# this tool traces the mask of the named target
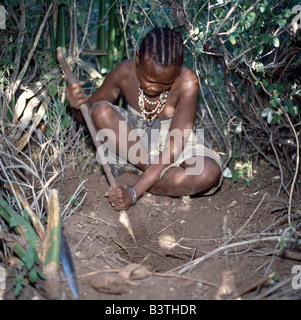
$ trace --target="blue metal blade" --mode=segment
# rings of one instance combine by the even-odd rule
[[[61,244],[60,257],[65,275],[66,275],[67,280],[72,293],[75,298],[78,298],[78,286],[76,274],[72,257],[68,243],[66,238],[64,234],[62,232],[61,234]]]

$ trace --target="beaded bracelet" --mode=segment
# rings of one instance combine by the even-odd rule
[[[133,198],[131,206],[134,206],[136,204],[137,198],[135,190],[131,187],[128,188],[128,189],[132,194],[132,198]]]

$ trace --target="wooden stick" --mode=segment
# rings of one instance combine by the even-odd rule
[[[294,177],[291,186],[291,187],[289,199],[288,221],[289,227],[291,224],[291,219],[292,203],[294,187],[298,176],[299,163],[300,159],[299,139],[293,124],[292,123],[288,114],[286,112],[285,114],[287,119],[293,131],[294,135],[296,139],[297,148],[296,149],[297,156],[296,159],[296,167]]]
[[[49,194],[48,209],[47,207],[48,214],[47,237],[48,235],[47,244],[47,249],[45,257],[45,261],[43,261],[43,272],[46,277],[44,289],[48,299],[59,299],[60,295],[60,278],[59,274],[60,258],[61,234],[61,224],[59,204],[58,193],[57,189],[52,189]]]
[[[256,281],[256,282],[246,288],[237,294],[232,297],[231,299],[236,299],[253,290],[259,286],[264,284],[266,282],[272,279],[274,279],[273,278],[275,274],[272,271],[272,273],[265,277]]]
[[[117,184],[113,175],[110,167],[107,160],[101,147],[101,142],[96,139],[97,131],[92,120],[90,116],[89,110],[89,106],[87,104],[83,104],[79,107],[84,118],[89,131],[94,143],[97,152],[110,185],[113,188],[117,188]],[[76,82],[76,81],[66,61],[61,47],[57,47],[57,57],[58,61],[63,69],[69,83],[72,84]],[[136,247],[137,245],[135,236],[133,232],[132,226],[127,213],[125,210],[120,212],[120,216],[119,221],[126,227],[132,238]]]
[[[201,283],[204,285],[205,285],[217,288],[218,286],[214,284],[204,281],[200,279],[197,279],[184,276],[172,273],[159,273],[153,272],[146,276],[145,277],[149,276],[164,277],[172,278],[170,277],[172,277],[191,281]],[[78,279],[82,279],[91,276],[96,275],[102,273],[117,273],[121,271],[122,270],[112,269],[107,269],[103,270],[93,271],[79,276]]]

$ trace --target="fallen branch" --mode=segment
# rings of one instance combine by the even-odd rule
[[[280,252],[279,256],[282,257],[293,260],[301,261],[301,254],[300,252],[296,252],[287,250],[284,250]]]
[[[28,143],[31,136],[33,132],[37,127],[41,121],[46,111],[47,105],[47,103],[43,101],[32,121],[32,123],[27,133],[27,130],[22,136],[16,143],[16,145],[15,145],[18,150],[22,151],[24,148]],[[46,103],[46,107],[45,105]]]
[[[182,266],[180,266],[172,270],[173,271],[180,269],[177,273],[182,274],[185,272],[191,272],[195,266],[196,266],[200,263],[212,257],[218,253],[222,251],[224,251],[241,246],[245,246],[250,245],[255,243],[271,241],[277,241],[279,240],[279,236],[272,236],[270,237],[266,237],[257,239],[253,239],[248,241],[244,241],[227,245],[223,245],[217,248],[211,252]]]
[[[289,199],[288,221],[288,224],[291,225],[291,216],[292,204],[292,200],[294,188],[298,174],[299,164],[300,153],[299,144],[299,139],[295,129],[287,113],[286,112],[286,117],[293,131],[296,141],[297,145],[296,152],[297,152],[296,159],[296,167],[294,177],[291,186],[291,187]]]
[[[275,275],[273,271],[272,273],[265,277],[261,279],[260,279],[240,292],[232,297],[231,299],[236,299],[253,290],[259,286],[260,286],[268,281],[273,279]]]
[[[102,270],[90,272],[82,275],[78,277],[78,279],[82,279],[87,277],[94,276],[99,274],[112,273],[118,273],[123,276],[127,279],[136,280],[140,280],[150,276],[163,277],[170,278],[174,278],[186,280],[194,282],[201,283],[205,285],[217,288],[218,286],[209,282],[198,279],[188,277],[177,274],[171,273],[162,273],[152,272],[148,270],[143,266],[139,264],[130,264],[124,268],[119,270],[115,269],[107,270]],[[130,270],[129,274],[128,275],[128,270]]]

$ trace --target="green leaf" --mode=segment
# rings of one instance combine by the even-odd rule
[[[136,23],[138,23],[137,16],[137,14],[132,12],[131,12],[129,16],[130,20]]]
[[[270,99],[270,105],[275,108],[277,107],[277,103],[276,99],[272,99],[271,101]]]
[[[263,78],[262,82],[265,88],[267,88],[269,85],[269,83],[264,79]]]
[[[71,124],[71,118],[68,116],[66,115],[62,117],[61,120],[61,124],[62,130],[66,128],[69,128]]]
[[[251,27],[252,23],[247,19],[244,21],[244,29],[247,30]]]
[[[276,48],[279,47],[280,43],[278,37],[273,37],[272,40],[273,44]]]
[[[208,79],[213,79],[213,76],[210,74],[206,74],[201,77],[205,80]]]
[[[247,19],[248,21],[252,23],[255,19],[256,17],[256,13],[254,12],[250,12],[249,14],[248,12]]]
[[[274,113],[272,119],[272,123],[274,124],[278,122],[280,118],[279,114],[278,113]]]
[[[284,9],[282,12],[282,14],[285,18],[289,18],[291,14],[291,9]]]
[[[79,196],[74,200],[73,204],[74,206],[78,206],[80,204],[79,199],[80,201],[81,196]]]
[[[44,280],[46,280],[46,277],[40,270],[36,268],[36,271],[40,278]]]
[[[252,183],[250,179],[248,178],[244,178],[245,183],[250,187],[251,187]]]
[[[257,52],[260,56],[261,55],[264,49],[264,46],[262,45],[258,45],[260,46],[256,46],[257,50]]]
[[[36,267],[34,267],[34,269],[33,267],[29,273],[29,279],[31,283],[36,283],[38,275],[41,279],[45,280],[46,278],[44,274]]]
[[[233,51],[233,56],[235,57],[239,55],[241,50],[240,48],[235,48]]]
[[[17,277],[14,281],[15,289],[14,294],[15,292],[15,296],[18,296],[26,285],[25,280],[24,282],[23,274],[21,274],[19,273]]]
[[[290,99],[288,98],[284,100],[284,101],[286,105],[287,106],[291,107],[292,105],[292,103]]]
[[[266,4],[262,3],[259,4],[259,9],[261,13],[264,13],[266,9]]]
[[[282,102],[283,101],[279,98],[274,98],[276,99],[271,99],[270,101],[270,105],[274,107],[274,108],[278,108],[276,107],[281,106]]]
[[[288,22],[284,19],[279,19],[278,21],[277,19],[277,23],[281,28],[285,28],[285,27],[287,23]]]
[[[10,217],[9,222],[10,229],[11,228],[13,228],[18,226],[17,219],[14,217]]]
[[[30,246],[26,253],[24,257],[22,258],[22,262],[23,261],[25,265],[28,270],[32,269],[33,266],[35,262],[36,254],[35,250],[31,247]]]
[[[292,106],[294,107],[289,108],[289,114],[293,117],[297,115],[298,115],[298,110],[297,106]]]
[[[36,270],[38,269],[34,268],[29,272],[29,279],[31,283],[35,283],[37,279],[37,272]]]
[[[40,264],[40,261],[36,252],[34,248],[30,246],[26,253],[22,258],[22,260],[29,271],[34,265],[35,264]]]
[[[279,274],[275,271],[273,269],[273,273],[274,275],[272,280],[275,282],[277,282],[279,278]]]
[[[233,46],[234,44],[235,46],[236,42],[235,36],[231,35],[229,38],[230,41]]]
[[[22,284],[21,283],[17,283],[15,287],[15,288],[14,292],[15,296],[19,296],[19,295],[21,292],[23,288]]]
[[[231,181],[233,182],[237,182],[239,179],[239,175],[236,171],[232,176]]]
[[[265,44],[269,44],[270,42],[270,35],[264,33],[264,34],[261,35],[261,37]]]

